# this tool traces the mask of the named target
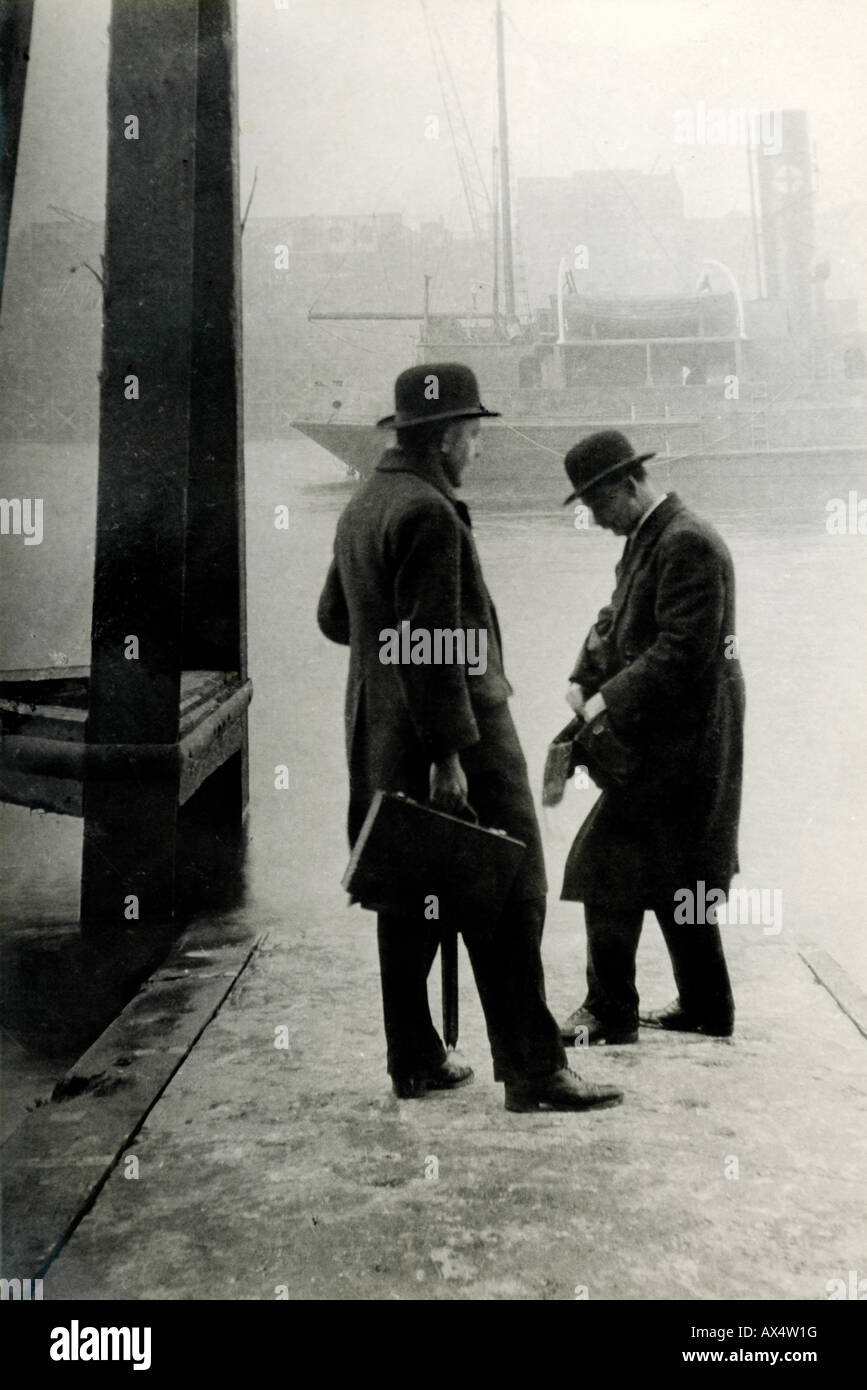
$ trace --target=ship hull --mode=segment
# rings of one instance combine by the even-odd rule
[[[867,440],[774,447],[725,447],[731,439],[707,439],[707,424],[664,422],[655,425],[620,423],[637,447],[657,451],[652,467],[658,483],[679,490],[696,502],[705,497],[716,511],[746,500],[764,513],[809,509],[811,515],[833,497],[846,497],[851,490],[867,493]],[[592,430],[612,427],[611,421],[513,425],[494,420],[485,422],[482,433],[482,455],[465,484],[467,492],[483,492],[487,504],[506,509],[556,506],[563,502],[565,478],[562,458],[575,441]],[[394,436],[367,424],[343,422],[294,421],[296,428],[345,464],[349,474],[367,478]]]

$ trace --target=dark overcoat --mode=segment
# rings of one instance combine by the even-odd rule
[[[345,735],[350,784],[348,827],[350,844],[355,842],[376,789],[402,791],[422,802],[428,801],[430,765],[457,751],[468,780],[468,798],[481,823],[504,830],[527,843],[528,850],[512,893],[517,898],[540,897],[546,890],[541,844],[524,760],[506,703],[512,690],[504,674],[499,622],[483,577],[467,511],[441,473],[422,471],[397,449],[388,450],[370,478],[357,489],[338,521],[333,558],[318,606],[318,623],[326,637],[351,648],[345,707]],[[484,629],[487,635],[487,669],[474,675],[467,664],[394,664],[381,661],[385,630],[399,631],[404,620],[414,629]]]
[[[562,898],[619,905],[641,903],[648,908],[701,880],[726,892],[738,865],[737,837],[742,783],[744,690],[736,639],[734,574],[730,553],[718,533],[671,494],[656,507],[627,546],[616,571],[616,587],[610,604],[603,608],[582,649],[570,679],[582,686],[586,699],[601,690],[614,731],[635,749],[639,767],[626,788],[603,792],[580,829],[567,859]]]

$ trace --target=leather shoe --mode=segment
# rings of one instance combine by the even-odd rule
[[[623,1098],[623,1093],[615,1087],[583,1081],[571,1068],[563,1068],[546,1076],[505,1083],[505,1109],[521,1113],[535,1111],[544,1106],[559,1110],[581,1110],[607,1107],[619,1104]]]
[[[474,1076],[473,1070],[468,1064],[458,1061],[454,1054],[449,1054],[437,1068],[418,1073],[401,1073],[392,1076],[392,1085],[394,1093],[399,1099],[410,1099],[423,1098],[428,1090],[454,1089],[469,1082]]]
[[[583,1006],[579,1006],[565,1021],[559,1028],[561,1040],[568,1045],[579,1045],[577,1040],[582,1029],[587,1031],[582,1034],[582,1045],[595,1045],[605,1043],[609,1045],[637,1043],[639,1038],[638,1029],[608,1026]]]
[[[590,1028],[599,1022],[595,1015],[582,1005],[577,1007],[559,1027],[560,1037],[565,1042],[573,1043],[580,1028]]]
[[[710,1036],[731,1037],[734,1030],[733,1022],[717,1025],[701,1021],[686,1013],[681,1006],[678,999],[663,1008],[640,1013],[639,1020],[642,1025],[673,1031],[691,1032]]]

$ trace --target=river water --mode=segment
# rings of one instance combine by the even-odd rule
[[[684,501],[716,520],[733,553],[737,582],[739,648],[747,689],[746,756],[739,885],[782,893],[782,931],[751,930],[769,946],[811,942],[827,950],[867,990],[867,778],[867,721],[865,717],[867,536],[828,534],[824,513],[756,512],[732,495],[706,509],[699,489],[679,488]],[[339,463],[308,440],[298,439],[247,445],[247,533],[250,672],[255,686],[251,712],[249,911],[292,935],[347,909],[339,882],[347,857],[344,829],[347,792],[341,720],[347,652],[324,641],[315,624],[316,602],[328,563],[336,520],[352,489]],[[464,487],[487,580],[500,614],[507,672],[514,687],[513,712],[538,793],[547,742],[570,716],[564,698],[567,676],[589,623],[610,594],[621,541],[595,529],[576,531],[570,509],[499,510],[497,497],[485,490],[482,464]],[[8,451],[4,495],[44,498],[43,544],[24,548],[22,537],[2,536],[4,620],[0,641],[4,669],[87,663],[96,476],[95,450],[89,448],[25,445]],[[82,823],[2,806],[4,929],[41,929],[76,920]],[[562,806],[541,813],[555,920],[576,922],[576,908],[557,901],[565,853],[596,792],[569,787]],[[275,789],[275,767],[290,768],[289,790]],[[290,508],[289,530],[275,528],[275,507]]]

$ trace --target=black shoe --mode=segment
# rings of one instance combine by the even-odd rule
[[[418,1073],[400,1073],[392,1076],[392,1085],[394,1093],[399,1099],[411,1099],[424,1097],[428,1090],[453,1089],[470,1082],[474,1074],[472,1068],[467,1064],[458,1061],[454,1054],[450,1054],[437,1068]]]
[[[604,1043],[609,1045],[637,1043],[639,1038],[637,1027],[609,1026],[583,1006],[579,1006],[565,1021],[559,1028],[561,1040],[568,1045],[583,1046]]]
[[[660,1009],[648,1011],[639,1015],[641,1025],[673,1031],[689,1032],[718,1037],[731,1037],[734,1029],[733,1020],[719,1025],[708,1022],[704,1022],[688,1014],[681,1006],[679,999]]]
[[[569,1068],[563,1068],[543,1077],[505,1083],[505,1109],[519,1113],[535,1111],[544,1105],[559,1110],[581,1110],[607,1107],[619,1104],[623,1098],[622,1092],[615,1087],[585,1082]]]
[[[583,1005],[577,1007],[559,1027],[560,1037],[566,1043],[574,1043],[576,1036],[581,1028],[590,1028],[599,1023],[598,1018],[588,1009]]]

